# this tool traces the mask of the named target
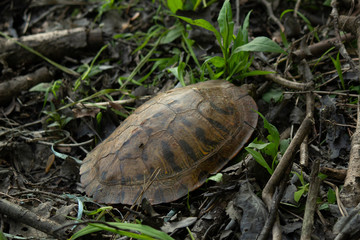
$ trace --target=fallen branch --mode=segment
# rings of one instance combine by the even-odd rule
[[[3,199],[0,199],[0,213],[18,222],[23,223],[45,233],[55,237],[58,239],[67,239],[67,229],[62,229],[60,224],[56,222],[46,218],[42,217],[27,209]]]
[[[275,189],[278,185],[287,169],[291,166],[293,160],[293,156],[305,137],[313,123],[313,119],[307,116],[303,121],[293,139],[290,144],[273,173],[262,192],[262,197],[266,205],[269,207],[271,206],[272,197],[274,193]]]
[[[302,83],[290,81],[282,77],[278,74],[268,74],[263,76],[268,79],[285,87],[292,89],[303,91],[309,90],[309,89],[313,88],[313,84],[312,82],[306,83]],[[266,71],[274,72],[274,69],[272,69],[269,67],[262,67],[258,62],[254,61],[253,60],[253,64],[256,69]]]
[[[357,206],[360,202],[360,185],[359,181],[360,177],[360,106],[358,101],[357,124],[355,132],[352,136],[350,156],[349,164],[345,181],[344,186],[341,192],[341,198],[344,205],[348,207],[352,207]]]
[[[17,39],[13,39],[35,50],[45,56],[53,60],[63,59],[64,56],[74,56],[78,53],[76,51],[96,45],[103,44],[102,33],[100,30],[95,30],[89,31],[85,28],[77,28],[69,30],[63,30],[26,36]],[[13,40],[0,38],[0,60],[5,62],[11,68],[17,68],[38,62],[42,59],[34,54],[30,54],[27,50],[16,44]]]
[[[44,82],[49,82],[54,79],[51,73],[48,68],[44,67],[42,67],[34,72],[23,76],[19,76],[12,79],[11,80],[0,83],[0,105],[2,105],[9,101],[14,97],[18,95],[21,91],[27,90],[32,87],[39,83]]]
[[[282,179],[283,179],[285,174],[291,166],[293,161],[293,157],[302,142],[309,131],[314,121],[312,117],[307,116],[303,121],[283,156],[274,171],[262,192],[262,198],[270,211],[273,196],[275,189],[279,184]],[[273,239],[281,239],[281,230],[275,225],[273,229]]]
[[[300,49],[293,52],[292,54],[297,61],[310,57],[318,57],[322,56],[325,52],[335,45],[335,43],[337,40],[336,36],[335,38],[327,39],[311,45],[309,46],[305,49]],[[349,33],[342,36],[341,39],[342,42],[347,42],[351,41],[356,38],[351,34]]]
[[[320,162],[319,160],[316,160],[313,164],[310,178],[311,177],[308,195],[307,198],[305,209],[303,224],[301,234],[301,240],[311,240],[311,236],[313,228],[314,222],[314,214],[317,208],[317,198],[321,182],[321,179],[318,177]]]

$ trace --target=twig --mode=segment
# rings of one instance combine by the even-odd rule
[[[280,161],[274,172],[267,183],[262,193],[262,197],[267,206],[270,207],[271,205],[271,201],[275,188],[279,183],[284,176],[284,174],[291,164],[293,160],[293,156],[305,137],[313,123],[313,118],[307,116],[303,121],[294,137],[286,151]]]
[[[318,177],[320,162],[318,158],[313,164],[311,174],[311,178],[308,195],[306,203],[304,217],[302,229],[301,234],[301,240],[310,240],[314,222],[314,214],[316,210],[317,205],[316,202],[321,182],[321,179]]]
[[[278,26],[280,28],[281,32],[285,32],[285,28],[277,17],[275,17],[271,4],[271,3],[266,0],[261,0],[260,2],[264,5],[267,11],[269,18],[273,20]]]
[[[340,198],[339,189],[336,185],[328,181],[325,181],[323,182],[329,185],[334,189],[335,189],[336,199],[337,199],[337,203],[339,210],[339,211],[343,217],[348,216],[348,215],[347,211],[342,202]]]
[[[313,118],[308,116],[303,120],[303,121],[294,137],[286,151],[280,161],[280,162],[271,176],[264,189],[262,193],[262,198],[269,210],[271,207],[271,203],[274,192],[276,187],[284,177],[288,169],[291,165],[293,161],[293,156],[300,145],[309,131],[313,123]],[[281,239],[281,230],[277,228],[273,228],[273,239]]]
[[[299,8],[301,4],[301,0],[297,0],[296,3],[295,8],[294,6],[294,11],[293,16],[296,17],[297,17],[297,15]]]
[[[286,183],[288,178],[284,178],[276,192],[273,199],[271,208],[269,212],[269,216],[265,223],[265,224],[262,230],[257,239],[258,240],[264,240],[268,239],[269,234],[271,229],[272,229],[273,225],[276,220],[280,220],[278,218],[278,210],[279,204],[283,196],[284,192],[286,188]]]
[[[300,49],[295,51],[292,53],[296,58],[296,60],[301,60],[309,56],[314,57],[318,57],[320,56],[326,51],[330,48],[334,46],[334,45],[337,40],[337,38],[330,38],[332,39],[327,39],[317,43],[311,45],[306,49],[309,51],[304,51],[304,49]],[[356,36],[349,33],[341,37],[341,42],[347,42],[352,41],[355,37]],[[310,55],[307,54],[310,53]]]
[[[61,228],[61,225],[54,221],[40,216],[33,212],[25,208],[15,204],[3,199],[0,199],[0,213],[6,215],[11,218],[18,222],[20,222],[30,226],[38,230],[55,237],[59,239],[67,239],[67,229],[63,229],[59,231],[55,231]]]
[[[133,103],[137,100],[135,98],[132,98],[124,100],[119,100],[110,102],[106,102],[90,103],[77,103],[75,106],[78,108],[98,108],[99,106],[103,107],[107,107],[111,106],[111,103],[123,105],[126,104]],[[138,100],[142,100],[143,101],[148,100],[152,97],[150,96],[145,96],[138,98]]]
[[[311,83],[303,83],[293,82],[286,79],[282,77],[277,74],[268,74],[263,76],[285,87],[287,87],[293,89],[300,90],[302,91],[311,89],[313,86],[313,84]],[[270,67],[262,67],[258,62],[254,61],[253,60],[253,64],[256,69],[261,70],[273,72],[275,72],[273,68],[272,70]]]
[[[309,135],[305,136],[304,140],[301,144],[300,149],[300,165],[305,166],[307,166],[309,157],[308,154],[308,136]],[[306,61],[307,60],[302,60],[300,65],[299,66],[299,70],[301,70],[303,77],[304,78],[306,82],[314,84],[313,83],[313,76],[309,67]],[[306,94],[306,115],[312,117],[315,115],[313,113],[314,109],[314,94],[310,92]]]
[[[351,97],[356,97],[360,96],[356,94],[351,94],[342,92],[326,91],[320,91],[314,90],[316,91],[303,91],[291,92],[287,91],[282,93],[284,94],[288,94],[299,93],[297,94],[303,93],[307,93],[312,92],[318,94],[331,95],[335,95]]]

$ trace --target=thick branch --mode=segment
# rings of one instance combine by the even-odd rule
[[[38,230],[55,237],[59,239],[67,239],[67,234],[65,230],[61,229],[61,225],[51,220],[42,217],[27,209],[15,204],[3,199],[0,199],[0,213],[19,222],[23,223],[32,227]]]
[[[22,91],[27,90],[32,87],[39,83],[44,82],[48,82],[52,80],[53,79],[52,75],[49,70],[45,67],[42,67],[34,72],[23,76],[16,77],[8,81],[7,81],[0,83],[0,105],[4,104],[8,101],[10,101],[12,97],[16,96]]]
[[[20,38],[16,40],[29,47],[39,52],[45,56],[53,60],[61,59],[65,56],[75,56],[79,50],[103,43],[102,34],[101,30],[93,30],[89,32],[86,28],[76,28],[69,30],[63,30],[26,36]],[[9,39],[4,39],[0,38],[0,60],[5,61],[10,68],[18,68],[30,64],[34,64],[34,62],[39,62],[41,59],[37,56],[28,52],[28,51]]]

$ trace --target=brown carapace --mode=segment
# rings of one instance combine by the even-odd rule
[[[256,104],[244,89],[222,80],[212,80],[172,90],[159,94],[145,103],[137,109],[105,140],[89,153],[84,160],[80,170],[81,180],[87,194],[93,197],[95,201],[110,204],[133,204],[141,194],[153,204],[173,201],[186,195],[203,184],[210,174],[216,173],[241,150],[252,134],[256,126],[258,117]],[[151,185],[144,192],[144,188],[155,171],[159,171]]]

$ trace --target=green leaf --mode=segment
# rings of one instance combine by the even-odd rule
[[[102,112],[100,111],[96,116],[96,120],[98,125],[100,125],[102,118]]]
[[[215,67],[220,68],[224,67],[225,63],[224,58],[217,56],[212,57],[208,58],[205,62],[211,62]]]
[[[250,15],[252,11],[249,11],[249,12],[245,18],[243,23],[242,30],[241,28],[243,38],[242,40],[243,44],[248,43],[248,31],[250,20],[249,21]]]
[[[280,46],[270,39],[266,37],[257,37],[252,41],[235,49],[234,53],[241,52],[241,51],[262,52],[271,52],[287,54]]]
[[[255,143],[253,142],[249,144],[248,147],[256,149],[261,150],[267,147],[270,143]]]
[[[179,23],[178,23],[168,30],[164,37],[161,39],[160,44],[167,44],[172,42],[176,39],[180,37],[184,31],[184,27]]]
[[[294,193],[294,199],[296,202],[300,202],[299,201],[301,197],[305,192],[306,189],[302,187],[299,187],[300,189]]]
[[[328,203],[325,203],[321,204],[318,208],[318,210],[321,210],[319,211],[324,210],[329,210],[329,204]]]
[[[183,31],[182,33],[182,36],[187,48],[187,49],[194,61],[198,67],[199,68],[201,68],[200,64],[196,56],[194,51],[193,50],[192,46],[193,44],[193,40],[188,39],[187,35],[186,37]]]
[[[183,86],[185,86],[184,75],[184,71],[186,64],[184,62],[180,62],[178,67],[170,68],[167,70],[170,72],[178,79]]]
[[[203,19],[197,19],[193,20],[193,19],[181,16],[177,16],[177,15],[175,16],[190,24],[201,27],[214,33],[216,38],[219,43],[221,43],[221,36],[219,32],[218,32],[214,26],[213,26],[207,21]]]
[[[219,24],[220,32],[221,35],[223,39],[223,45],[225,50],[228,51],[228,49],[231,43],[233,36],[234,23],[232,17],[232,12],[229,0],[226,0],[223,5],[219,13],[218,19],[217,20]]]
[[[0,230],[0,240],[7,240],[7,239],[3,232]]]
[[[337,71],[337,73],[339,77],[343,90],[346,90],[344,81],[342,73],[341,65],[339,57],[340,52],[338,52],[336,60],[330,56],[331,59]]]
[[[182,0],[168,0],[167,3],[169,9],[174,13],[176,13],[176,11],[180,9],[181,11],[183,8],[183,4]]]
[[[326,174],[320,173],[319,172],[318,176],[321,180],[325,180],[328,176]]]
[[[276,72],[270,71],[263,71],[259,70],[255,70],[253,71],[247,72],[240,75],[242,79],[243,78],[251,76],[256,76],[263,75],[272,74]]]
[[[334,190],[330,188],[327,193],[328,203],[330,204],[334,204],[336,201],[336,194]]]
[[[265,102],[269,103],[273,102],[275,103],[279,102],[282,98],[283,97],[283,93],[281,89],[279,88],[276,89],[272,88],[269,91],[264,94],[263,94],[262,98]]]
[[[291,140],[289,137],[288,139],[284,139],[280,141],[280,153],[283,154],[284,154],[289,145],[291,141]]]
[[[265,154],[266,154],[270,156],[274,159],[277,157],[278,149],[278,145],[273,142],[272,143],[272,139],[271,135],[268,135],[267,137],[270,142],[264,150]]]
[[[32,87],[29,91],[32,92],[46,92],[52,87],[52,83],[40,83]]]
[[[139,224],[128,223],[114,222],[107,222],[107,225],[99,223],[89,223],[89,225],[75,233],[70,239],[72,240],[85,235],[102,230],[112,232],[116,234],[135,238],[136,239],[142,239],[149,240],[154,238],[164,240],[173,240],[173,238],[169,236],[165,233],[145,225]],[[129,232],[129,230],[140,232],[140,234]]]
[[[262,166],[267,169],[267,170],[271,175],[273,172],[273,171],[268,164],[261,154],[261,153],[258,152],[251,148],[247,147],[245,147],[245,150],[251,154],[258,163]]]
[[[314,31],[314,27],[312,26],[310,21],[304,16],[306,15],[304,15],[298,11],[295,13],[297,13],[307,25],[307,26],[312,33]],[[287,13],[294,12],[294,10],[292,9],[288,9],[284,11],[283,12],[280,17],[280,19]],[[317,32],[314,32],[314,35],[317,40],[320,41],[320,40],[318,36]]]
[[[294,171],[291,172],[296,175],[298,176],[296,177],[298,177],[300,181],[303,186],[305,185],[305,181],[303,176],[303,172],[301,172],[301,174],[298,173]]]
[[[262,119],[263,119],[264,123],[264,128],[266,128],[268,130],[269,134],[269,136],[267,137],[269,141],[274,143],[276,148],[277,149],[280,143],[280,136],[278,131],[276,127],[267,121],[267,119],[259,112],[257,112]]]
[[[193,19],[181,16],[177,16],[177,15],[175,16],[190,24],[201,27],[210,31],[214,32],[218,32],[214,26],[213,26],[207,21],[203,19],[197,19],[193,20]]]
[[[207,182],[209,180],[214,181],[218,183],[222,181],[223,177],[223,174],[219,173],[217,173],[217,174],[212,176],[207,179]]]

